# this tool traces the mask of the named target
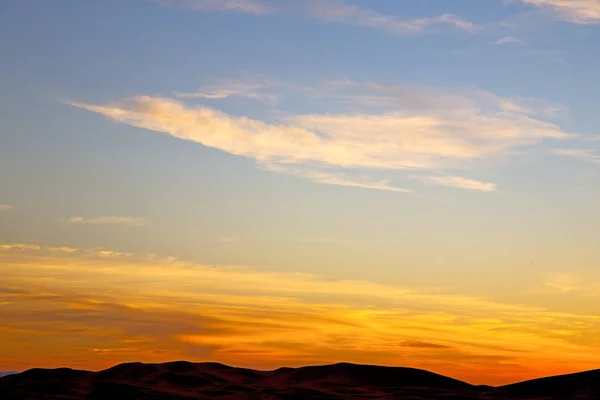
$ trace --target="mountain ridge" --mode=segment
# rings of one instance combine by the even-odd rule
[[[73,400],[126,398],[130,400],[177,400],[210,399],[236,400],[247,399],[385,399],[403,398],[418,399],[474,399],[600,399],[600,370],[596,370],[539,378],[496,387],[472,384],[422,369],[345,363],[331,364],[293,368],[285,367],[269,371],[240,368],[212,362],[202,362],[174,361],[160,364],[123,363],[101,371],[89,371],[66,368],[49,369],[33,368],[17,374],[0,377],[0,398],[19,400],[33,398]]]

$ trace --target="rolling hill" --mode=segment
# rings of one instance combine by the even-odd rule
[[[472,400],[476,399],[497,400],[520,399],[600,399],[600,370],[532,380],[500,387],[478,386],[423,370],[409,368],[372,366],[343,363],[329,365],[294,368],[282,368],[272,371],[260,371],[233,367],[216,363],[195,363],[179,361],[161,364],[126,363],[98,372],[75,370],[66,368],[54,369],[31,369],[21,373],[0,378],[0,399],[15,400],[35,399],[62,400],[104,399],[151,400],[182,400],[205,399],[240,400],[245,399],[297,400],[304,399],[349,399]]]

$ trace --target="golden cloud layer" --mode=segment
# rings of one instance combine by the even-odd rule
[[[129,256],[102,257],[90,252],[55,251],[45,248],[25,250],[26,246],[6,245],[0,253],[0,267],[3,278],[0,288],[0,312],[3,316],[0,337],[5,349],[0,355],[0,366],[15,368],[67,365],[83,368],[102,368],[121,361],[161,361],[177,359],[206,360],[263,368],[343,361],[421,367],[478,383],[502,383],[541,375],[593,368],[600,362],[600,345],[595,334],[600,328],[600,316],[573,314],[520,305],[499,303],[485,299],[362,281],[334,281],[308,274],[266,272],[242,267],[214,267],[170,259]]]

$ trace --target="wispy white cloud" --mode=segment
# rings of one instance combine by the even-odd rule
[[[66,246],[62,246],[60,247],[48,247],[47,250],[51,252],[58,253],[65,253],[69,254],[71,253],[75,253],[79,251],[77,248],[74,248]]]
[[[553,11],[561,18],[570,22],[581,24],[595,24],[600,23],[600,2],[597,0],[521,0],[523,3],[528,4]]]
[[[541,99],[526,97],[503,97],[484,90],[455,88],[448,90],[408,85],[393,85],[374,82],[362,82],[346,80],[324,82],[316,86],[280,84],[283,89],[294,90],[296,95],[301,94],[317,99],[349,106],[355,106],[357,110],[364,110],[384,112],[395,112],[399,110],[409,113],[433,113],[446,115],[456,112],[505,117],[512,115],[523,115],[540,119],[549,119],[564,118],[567,113],[567,108]]]
[[[575,158],[594,163],[600,163],[600,152],[590,149],[557,149],[552,151],[554,154],[564,156]]]
[[[221,100],[233,97],[243,97],[256,100],[268,104],[273,105],[277,103],[278,97],[276,94],[267,92],[263,90],[276,84],[270,81],[232,81],[216,83],[202,87],[198,90],[194,92],[175,92],[174,95],[179,98],[190,98],[216,100]]]
[[[533,145],[544,139],[564,139],[570,136],[556,125],[512,110],[491,112],[447,104],[447,109],[429,110],[404,110],[400,112],[372,115],[320,114],[285,117],[286,124],[270,124],[257,120],[233,117],[206,107],[193,108],[168,98],[139,96],[120,103],[101,106],[77,103],[71,105],[101,114],[115,121],[164,133],[236,154],[254,158],[260,161],[293,163],[316,162],[334,166],[391,169],[442,167],[444,159],[453,160],[476,159],[488,156],[503,155],[512,148]]]
[[[6,204],[0,204],[0,212],[4,212],[12,210],[14,208],[10,205]]]
[[[305,2],[305,12],[311,17],[327,21],[381,30],[394,34],[403,35],[424,33],[428,28],[441,25],[449,25],[459,29],[471,32],[476,31],[476,26],[472,22],[464,20],[453,14],[448,14],[432,17],[409,19],[404,19],[397,16],[381,14],[377,12],[352,5],[346,4],[340,1],[319,0]]]
[[[146,225],[150,222],[145,218],[134,217],[124,216],[109,216],[105,217],[93,217],[89,218],[83,217],[72,217],[67,220],[67,223],[72,224],[99,224],[120,225],[139,226]]]
[[[480,181],[457,176],[433,176],[431,177],[423,178],[424,182],[438,185],[458,188],[486,192],[493,192],[497,190],[496,184],[492,183],[484,182]]]
[[[164,6],[169,6],[176,7],[193,11],[210,12],[224,12],[247,13],[257,15],[264,15],[272,12],[271,8],[260,2],[249,0],[151,0]]]
[[[541,285],[533,288],[529,291],[532,293],[558,293],[586,297],[600,297],[600,283],[598,280],[598,276],[590,276],[590,274],[577,272],[573,273],[558,273],[550,274],[545,277]]]
[[[5,244],[0,244],[0,250],[8,251],[15,250],[21,250],[34,251],[39,250],[42,248],[40,246],[36,244],[20,243],[3,243]]]
[[[90,257],[103,258],[130,257],[134,254],[102,249],[96,249],[92,250],[86,249],[80,249],[68,246],[43,246],[38,244],[26,243],[0,243],[0,251],[9,252],[29,252],[33,253],[44,254],[47,256],[68,256],[73,255]]]
[[[89,254],[100,257],[120,257],[128,255],[126,253],[118,252],[107,250],[92,250],[87,252],[89,253]]]
[[[0,251],[9,252],[15,251],[21,253],[26,252],[42,254],[42,253],[48,256],[65,256],[74,255],[90,257],[103,258],[128,257],[134,256],[132,253],[120,252],[102,249],[80,249],[68,246],[43,246],[38,244],[24,243],[0,243]]]
[[[561,274],[555,274],[547,279],[545,283],[545,287],[564,293],[579,291],[581,286],[581,280],[571,275]]]
[[[238,12],[259,15],[275,14],[290,15],[355,26],[380,30],[393,34],[400,35],[422,34],[435,27],[448,26],[473,33],[477,28],[475,24],[452,14],[445,14],[433,17],[415,18],[403,18],[399,16],[382,14],[371,10],[348,4],[340,0],[308,0],[278,1],[277,6],[257,1],[237,0],[153,0],[160,4],[178,7],[194,11],[209,12]]]
[[[545,140],[564,140],[574,136],[548,120],[560,114],[561,108],[537,100],[503,98],[487,92],[470,90],[450,92],[422,88],[350,82],[334,82],[314,88],[305,88],[294,93],[319,101],[341,102],[364,111],[357,113],[288,115],[281,117],[278,123],[270,123],[246,117],[235,117],[204,106],[193,107],[171,98],[140,96],[104,106],[70,102],[74,106],[98,113],[114,121],[167,134],[240,156],[249,157],[272,170],[323,183],[402,192],[408,190],[390,185],[387,180],[373,179],[364,175],[353,177],[345,171],[337,172],[332,169],[425,170],[436,171],[461,168],[483,159],[498,159],[510,156],[515,150],[535,146]],[[490,184],[453,180],[451,186],[491,191]],[[371,114],[363,113],[370,108]]]
[[[510,36],[506,36],[496,41],[496,44],[500,45],[507,44],[524,44],[524,41],[516,37]]]
[[[336,173],[328,171],[309,168],[298,168],[283,164],[264,164],[258,166],[262,169],[293,176],[303,179],[325,184],[371,189],[405,193],[412,193],[412,190],[391,186],[388,179],[377,180],[365,175],[354,176],[341,172]]]

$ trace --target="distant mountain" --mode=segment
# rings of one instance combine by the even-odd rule
[[[600,399],[600,370],[594,370],[585,372],[542,378],[504,386],[502,389],[505,393],[512,394],[520,394],[535,397],[565,398],[572,399]]]
[[[466,400],[565,399],[600,400],[600,370],[533,380],[500,387],[476,386],[454,379],[423,370],[409,368],[360,365],[344,363],[296,368],[282,368],[272,371],[258,371],[250,369],[238,368],[216,363],[195,363],[180,361],[161,364],[128,363],[118,365],[103,371],[93,372],[63,368],[51,370],[45,369],[31,369],[21,373],[0,378],[0,399],[21,400],[29,399],[62,400],[104,399],[153,400],[183,400],[206,399],[238,400],[267,399],[273,400],[328,399],[359,399]]]
[[[0,372],[0,378],[4,376],[12,375],[17,374],[19,373],[15,371],[9,371],[7,372]]]

